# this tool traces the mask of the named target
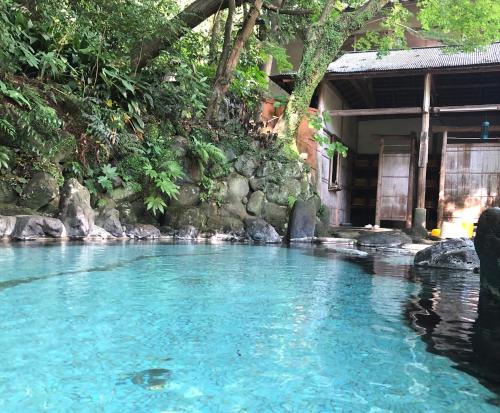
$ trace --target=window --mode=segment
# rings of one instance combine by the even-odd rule
[[[339,191],[343,189],[341,182],[341,166],[342,158],[337,151],[334,155],[330,160],[329,186],[329,191]]]

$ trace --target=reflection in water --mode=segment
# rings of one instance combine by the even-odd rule
[[[386,251],[378,251],[366,258],[341,257],[358,263],[369,273],[383,276],[400,277],[414,283],[417,287],[404,307],[404,316],[411,327],[419,333],[421,338],[426,344],[429,352],[447,357],[457,363],[457,368],[474,376],[485,386],[500,395],[500,305],[481,291],[479,275],[471,272],[418,267],[413,267],[413,256]],[[375,277],[372,283],[372,289],[379,294],[372,294],[372,301],[384,296],[385,302],[380,305],[381,311],[387,311],[387,301],[396,301],[392,297],[382,294],[383,284]],[[337,259],[342,256],[330,252],[326,249],[317,249],[312,254]],[[500,396],[491,403],[500,405]],[[377,304],[372,302],[373,308],[377,309]]]
[[[417,267],[412,266],[413,257],[384,255],[378,254],[363,263],[372,274],[399,276],[416,283],[420,287],[405,307],[405,316],[412,328],[419,332],[429,352],[445,356],[457,363],[457,368],[475,376],[487,387],[500,395],[500,334],[499,330],[500,308],[480,292],[479,275],[469,272]],[[491,402],[498,403],[499,399]]]

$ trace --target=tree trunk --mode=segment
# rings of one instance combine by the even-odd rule
[[[245,44],[253,32],[257,20],[262,10],[263,0],[256,0],[247,15],[242,27],[238,33],[231,50],[224,62],[221,59],[214,84],[213,88],[213,92],[207,108],[206,117],[207,121],[211,123],[215,123],[219,112],[220,107],[226,95],[234,75],[234,72]]]
[[[216,62],[217,56],[217,49],[218,39],[221,33],[222,17],[222,12],[220,11],[214,15],[211,29],[209,50],[208,57],[209,62],[212,63]]]
[[[309,105],[315,90],[323,78],[329,64],[338,57],[346,40],[355,32],[361,28],[378,13],[391,0],[370,0],[357,10],[343,12],[339,15],[334,15],[335,0],[329,0],[325,6],[318,22],[311,27],[307,34],[306,39],[303,58],[295,82],[295,86],[289,100],[283,116],[278,123],[275,130],[279,137],[296,151],[296,138],[301,121],[308,112]]]
[[[216,13],[227,8],[230,0],[195,0],[175,17],[166,22],[159,35],[148,39],[145,39],[132,50],[131,55],[131,67],[135,72],[139,71],[148,64],[148,62],[158,56],[160,52],[168,48],[176,41],[183,36],[186,31],[194,28]],[[313,11],[306,9],[288,9],[290,10],[279,9],[280,14],[300,16],[310,15]],[[274,12],[278,11],[275,6],[265,3],[262,7]],[[235,0],[236,6],[248,3],[253,3],[253,0]]]

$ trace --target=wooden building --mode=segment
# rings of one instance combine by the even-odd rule
[[[429,229],[441,226],[443,222],[476,222],[482,210],[487,207],[500,205],[500,42],[475,52],[451,54],[439,47],[418,48],[392,52],[380,58],[376,52],[348,52],[331,64],[312,101],[312,110],[331,113],[332,121],[324,124],[324,132],[333,139],[341,140],[349,149],[349,157],[329,159],[324,150],[312,141],[312,131],[302,128],[299,148],[307,146],[309,163],[317,172],[318,192],[329,211],[331,226],[349,222],[354,225],[377,224],[390,227],[424,226]],[[272,75],[272,80],[289,93],[293,88],[295,73]],[[315,145],[316,154],[311,156],[311,145]]]

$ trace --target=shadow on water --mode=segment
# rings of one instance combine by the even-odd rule
[[[317,249],[310,254],[330,258],[343,259],[360,265],[368,274],[375,275],[402,277],[418,285],[417,292],[411,295],[403,309],[403,316],[409,326],[417,332],[425,344],[428,352],[447,357],[456,363],[456,368],[476,377],[483,385],[499,396],[489,402],[500,407],[500,305],[480,291],[479,275],[471,272],[418,267],[412,266],[413,256],[384,251],[377,251],[364,258],[341,255],[330,252],[326,249]]]

